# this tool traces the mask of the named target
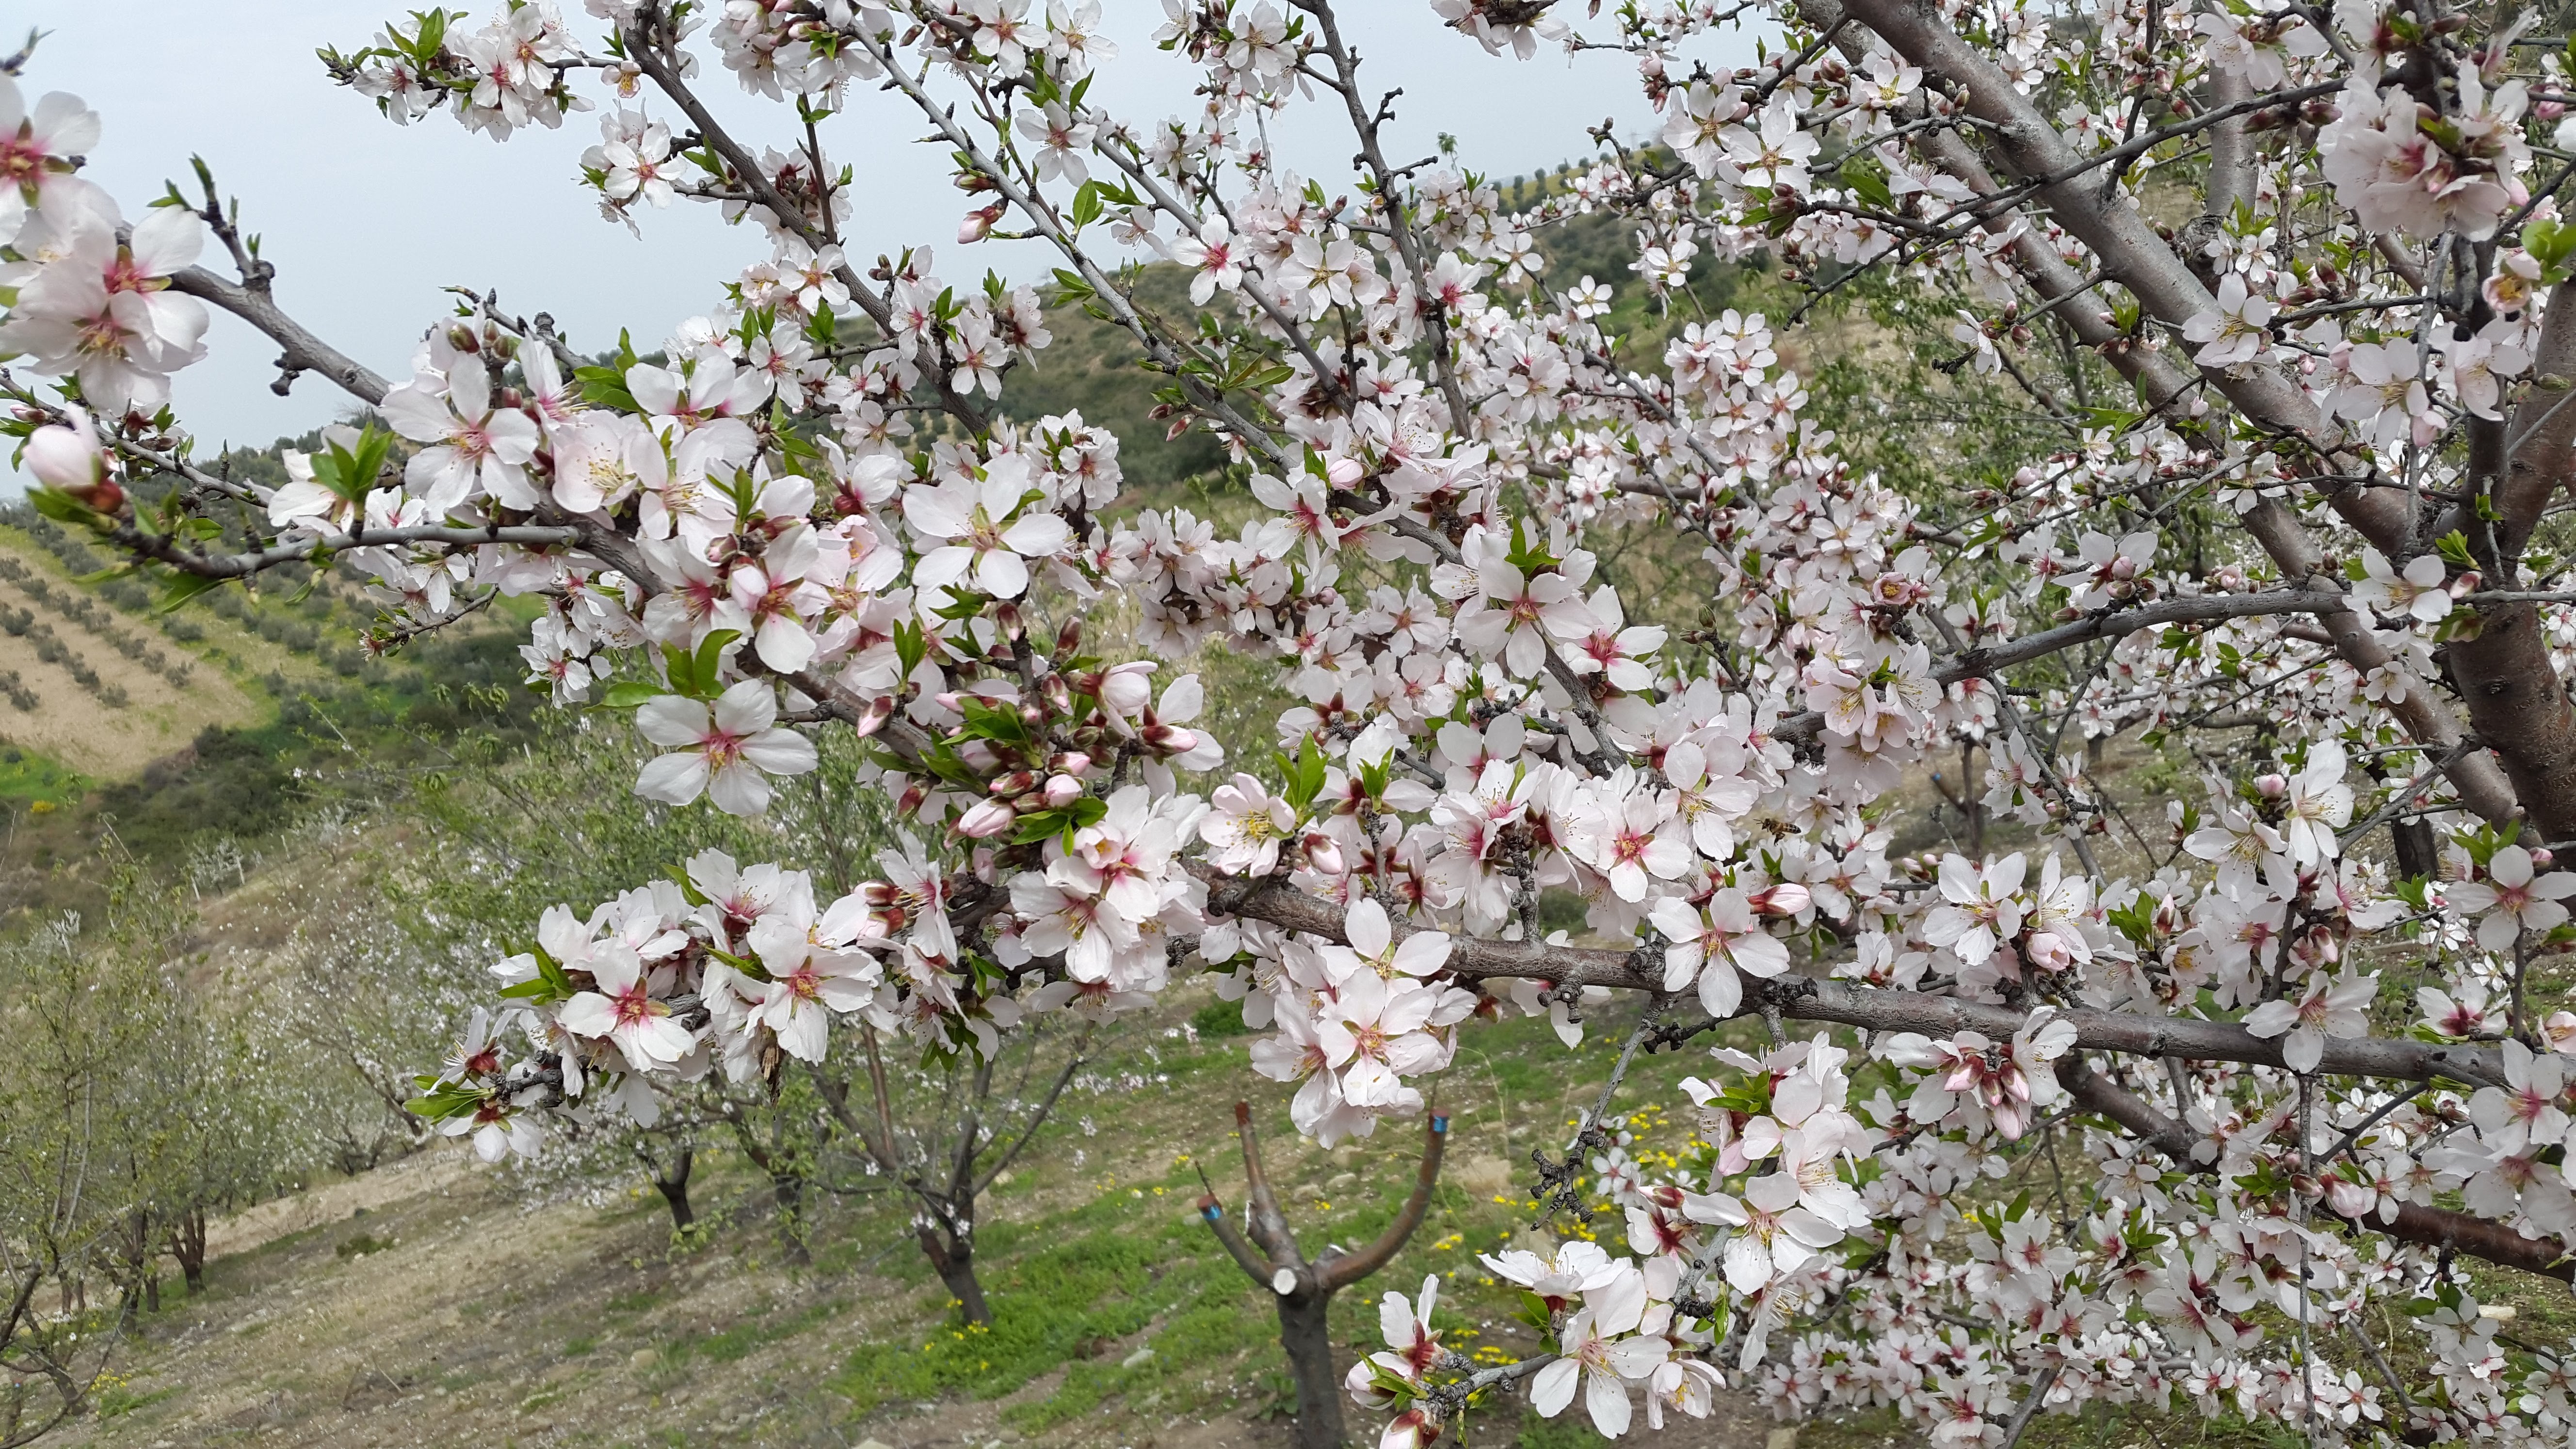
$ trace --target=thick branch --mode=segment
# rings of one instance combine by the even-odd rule
[[[384,378],[327,344],[283,312],[265,290],[257,290],[228,281],[202,267],[190,266],[169,275],[170,290],[196,297],[246,321],[285,348],[278,365],[287,372],[309,371],[319,373],[370,405],[380,404],[390,387]]]
[[[1970,1030],[2001,1042],[2031,1023],[2031,1013],[1997,1004],[1794,976],[1746,982],[1741,1016],[1776,1010],[1786,1018],[1945,1038]],[[2285,1037],[2258,1038],[2236,1023],[2079,1007],[2057,1008],[2054,1016],[2076,1028],[2078,1047],[2133,1055],[2282,1067]],[[1661,974],[1629,952],[1453,936],[1447,970],[1463,981],[1516,978],[1654,992],[1662,989]],[[2422,1081],[2439,1078],[2474,1084],[2503,1084],[2502,1068],[2491,1050],[2471,1045],[2439,1045],[2399,1039],[2328,1037],[2318,1073]],[[1272,882],[1218,877],[1198,866],[1211,883],[1209,909],[1345,943],[1343,906]],[[1411,933],[1399,924],[1397,940]]]
[[[1199,1206],[1202,1217],[1228,1253],[1249,1278],[1266,1287],[1271,1287],[1277,1270],[1255,1250],[1225,1216],[1219,1199],[1211,1194],[1200,1198]]]
[[[326,534],[249,553],[213,555],[182,547],[171,535],[147,533],[131,525],[120,525],[109,535],[119,545],[185,573],[212,579],[244,578],[287,563],[307,560],[319,552],[341,552],[364,547],[395,547],[426,543],[471,547],[492,543],[507,543],[535,549],[566,547],[582,541],[577,528],[523,525],[489,526],[414,525]]]
[[[1251,1234],[1274,1263],[1293,1272],[1302,1272],[1307,1265],[1268,1182],[1249,1103],[1240,1101],[1234,1107],[1247,1179],[1248,1200],[1246,1215]]]
[[[1424,1218],[1436,1186],[1448,1131],[1448,1116],[1435,1112],[1429,1114],[1416,1184],[1396,1218],[1375,1241],[1356,1253],[1337,1257],[1328,1254],[1316,1267],[1316,1276],[1327,1290],[1335,1290],[1363,1279],[1381,1268],[1405,1243]]]
[[[2498,1265],[2564,1281],[2576,1281],[2576,1264],[2563,1243],[2553,1238],[2527,1238],[2507,1226],[2466,1214],[2410,1203],[2401,1206],[2393,1223],[2374,1213],[2352,1218],[2336,1212],[2328,1199],[2320,1197],[2311,1205],[2359,1230],[2379,1233],[2401,1242],[2462,1252]],[[2215,1166],[2197,1161],[2192,1152],[2193,1138],[2188,1129],[2144,1099],[2071,1056],[2061,1061],[2059,1080],[2081,1107],[2115,1122],[2166,1155],[2186,1172],[2207,1173]]]

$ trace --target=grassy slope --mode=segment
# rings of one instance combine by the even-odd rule
[[[1393,1214],[1418,1136],[1406,1123],[1330,1154],[1296,1141],[1283,1117],[1284,1093],[1249,1076],[1243,1035],[1200,1034],[1192,1019],[1222,1030],[1233,1011],[1193,984],[1125,1033],[992,1203],[982,1249],[998,1322],[990,1332],[958,1329],[895,1204],[859,1197],[823,1209],[812,1269],[787,1268],[766,1218],[766,1187],[721,1168],[698,1201],[721,1224],[710,1248],[673,1251],[659,1201],[637,1185],[613,1206],[524,1209],[458,1156],[395,1170],[363,1218],[338,1217],[216,1261],[205,1298],[170,1300],[108,1400],[109,1415],[68,1442],[97,1446],[213,1442],[242,1429],[258,1444],[656,1444],[827,1445],[873,1436],[896,1445],[1011,1439],[1080,1445],[1274,1443],[1287,1384],[1265,1291],[1243,1280],[1195,1216],[1200,1167],[1238,1203],[1241,1175],[1226,1103],[1243,1094],[1263,1105],[1278,1183],[1305,1196],[1290,1209],[1309,1247],[1368,1240]],[[1473,1258],[1527,1226],[1511,1160],[1561,1146],[1574,1106],[1606,1069],[1623,1023],[1606,1019],[1581,1053],[1566,1054],[1537,1022],[1482,1029],[1441,1090],[1455,1123],[1449,1170],[1433,1213],[1392,1266],[1337,1302],[1336,1339],[1373,1348],[1375,1296],[1440,1272],[1452,1345],[1525,1352],[1533,1340]],[[1696,1053],[1650,1064],[1637,1099],[1672,1106]],[[1738,1416],[1728,1434],[1674,1439],[1678,1445],[1763,1442]],[[1491,1425],[1506,1443],[1521,1430],[1515,1405]]]
[[[1365,1242],[1392,1216],[1416,1138],[1403,1122],[1329,1154],[1289,1135],[1278,1088],[1249,1076],[1241,1037],[1214,1034],[1231,1010],[1191,984],[1122,1035],[988,1208],[982,1251],[997,1322],[989,1332],[957,1326],[892,1202],[856,1197],[821,1207],[812,1267],[789,1267],[768,1219],[765,1187],[718,1155],[696,1196],[715,1229],[706,1247],[674,1249],[659,1201],[638,1182],[605,1206],[521,1204],[460,1152],[443,1152],[262,1210],[271,1238],[216,1260],[203,1298],[171,1297],[102,1395],[103,1416],[63,1441],[87,1449],[181,1445],[762,1446],[1034,1444],[1284,1449],[1287,1383],[1265,1295],[1227,1262],[1193,1213],[1201,1167],[1239,1210],[1241,1177],[1225,1103],[1244,1094],[1262,1106],[1275,1175],[1306,1245]],[[1539,1023],[1480,1025],[1439,1090],[1455,1124],[1449,1168],[1431,1215],[1389,1269],[1339,1298],[1333,1327],[1344,1358],[1375,1348],[1374,1299],[1439,1273],[1446,1342],[1478,1356],[1522,1355],[1534,1340],[1474,1257],[1529,1229],[1526,1153],[1559,1147],[1633,1017],[1607,1010],[1580,1052],[1564,1052]],[[2077,1420],[2043,1417],[2024,1442],[2039,1445],[2289,1445],[2294,1428],[2184,1416],[2155,1425],[2100,1407]],[[1469,1421],[1469,1443],[1552,1449],[1600,1442],[1576,1420],[1540,1421],[1510,1400]],[[1697,1050],[1648,1059],[1624,1097],[1641,1126],[1687,1110],[1677,1079],[1707,1065]],[[1681,1449],[1764,1446],[1774,1425],[1748,1402],[1648,1441]],[[1916,1439],[1882,1412],[1821,1421],[1800,1430],[1803,1449],[1870,1449]],[[2545,1340],[2575,1318],[2546,1286],[2508,1293],[2526,1337]],[[1997,1193],[2046,1187],[2046,1160],[2033,1153]]]

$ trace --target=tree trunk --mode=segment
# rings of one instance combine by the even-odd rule
[[[694,1223],[694,1213],[689,1197],[689,1185],[693,1168],[694,1148],[685,1146],[679,1149],[667,1170],[656,1166],[652,1184],[665,1200],[670,1212],[675,1232],[686,1232]]]
[[[800,1265],[811,1262],[810,1251],[806,1243],[802,1215],[802,1203],[805,1180],[801,1172],[789,1170],[773,1170],[771,1176],[774,1203],[782,1234],[787,1239],[789,1260]]]
[[[917,1228],[917,1237],[926,1256],[967,1323],[989,1325],[992,1317],[974,1270],[971,1240],[951,1240],[934,1228],[925,1224]]]
[[[1329,1291],[1310,1294],[1303,1290],[1276,1298],[1281,1342],[1289,1361],[1297,1398],[1296,1424],[1298,1449],[1341,1449],[1345,1435],[1341,1406],[1342,1386],[1336,1372],[1328,1325]]]
[[[137,1208],[128,1214],[119,1251],[121,1262],[118,1328],[126,1334],[137,1335],[141,1332],[140,1317],[146,1306],[147,1295],[157,1310],[157,1277],[152,1268],[151,1218],[148,1209]]]
[[[2398,876],[2409,878],[2432,876],[2440,867],[2439,844],[2428,820],[2417,819],[2392,821],[2390,828]]]
[[[183,1273],[189,1296],[195,1298],[204,1292],[204,1269],[206,1258],[206,1214],[202,1204],[191,1204],[180,1216],[172,1230],[170,1248]]]

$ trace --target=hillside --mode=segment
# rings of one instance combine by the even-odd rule
[[[517,620],[487,617],[383,659],[368,659],[358,639],[378,611],[353,578],[282,569],[257,593],[233,587],[204,596],[175,614],[159,609],[143,582],[125,578],[84,586],[109,560],[64,530],[24,510],[0,511],[0,807],[9,819],[0,847],[0,914],[82,903],[97,845],[109,835],[142,860],[179,867],[210,852],[236,861],[301,811],[334,802],[376,800],[404,771],[449,752],[501,749],[530,716],[534,702],[518,689]]]
[[[266,1205],[218,1229],[204,1297],[167,1296],[90,1424],[62,1442],[97,1449],[189,1445],[854,1445],[871,1438],[898,1449],[1007,1443],[1170,1449],[1286,1446],[1285,1375],[1265,1290],[1245,1281],[1196,1217],[1200,1169],[1238,1203],[1242,1176],[1226,1106],[1238,1094],[1277,1107],[1285,1097],[1249,1074],[1236,1010],[1193,984],[1129,1027],[1087,1069],[1021,1169],[995,1191],[980,1246],[998,1321],[990,1332],[958,1329],[894,1202],[853,1194],[818,1210],[811,1266],[785,1261],[762,1182],[726,1162],[697,1192],[707,1230],[694,1246],[676,1245],[661,1203],[638,1178],[604,1206],[523,1201],[506,1177],[449,1148]],[[1374,1348],[1376,1296],[1440,1273],[1453,1346],[1528,1351],[1531,1335],[1475,1259],[1527,1227],[1512,1162],[1542,1144],[1553,1152],[1626,1028],[1606,1019],[1581,1054],[1564,1053],[1541,1022],[1488,1028],[1441,1088],[1455,1125],[1446,1178],[1432,1214],[1391,1267],[1336,1300],[1335,1336],[1347,1354]],[[1365,1241],[1390,1217],[1419,1138],[1402,1123],[1330,1153],[1297,1142],[1281,1112],[1264,1112],[1273,1167],[1307,1243]],[[1657,1441],[1677,1449],[1755,1449],[1770,1442],[1768,1421],[1742,1407]],[[1566,1424],[1522,1424],[1517,1404],[1472,1427],[1476,1443],[1554,1446],[1598,1441]],[[1681,1103],[1673,1083],[1704,1060],[1692,1053],[1661,1058],[1645,1071],[1639,1101]]]

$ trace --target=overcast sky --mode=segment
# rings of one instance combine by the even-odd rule
[[[102,114],[105,132],[87,171],[133,214],[202,154],[278,269],[277,300],[321,335],[383,374],[398,375],[449,285],[498,290],[505,308],[525,316],[547,310],[583,352],[609,346],[622,326],[645,348],[720,299],[715,287],[767,251],[754,227],[729,228],[703,203],[644,213],[642,239],[603,219],[578,179],[578,155],[598,138],[596,110],[497,144],[440,113],[404,129],[383,120],[366,100],[330,85],[313,53],[323,43],[354,49],[404,5],[340,0],[135,0],[89,5],[0,3],[0,36],[49,29],[21,83],[29,95],[70,90]],[[1401,162],[1429,154],[1443,131],[1457,137],[1465,165],[1502,179],[1591,154],[1584,130],[1612,117],[1631,136],[1650,124],[1631,66],[1614,53],[1499,60],[1439,24],[1426,0],[1354,0],[1342,7],[1345,29],[1375,87],[1403,89],[1388,150]],[[847,246],[855,262],[926,240],[947,278],[1044,276],[1053,259],[1032,243],[955,245],[963,200],[948,184],[945,150],[916,142],[926,128],[900,96],[862,91],[825,132],[827,152],[855,166],[861,191]],[[332,419],[348,400],[310,375],[286,399],[271,395],[273,345],[218,312],[208,359],[178,376],[175,393],[184,422],[203,438],[261,444]],[[1108,33],[1122,50],[1090,92],[1093,104],[1142,121],[1191,111],[1192,70],[1145,41],[1162,16],[1160,0],[1104,0]],[[1352,141],[1320,106],[1299,106],[1273,140],[1286,163],[1344,190]],[[785,108],[747,98],[711,60],[704,89],[741,137],[772,140]],[[578,34],[594,26],[575,0],[561,0]],[[468,4],[478,24],[492,6]]]

